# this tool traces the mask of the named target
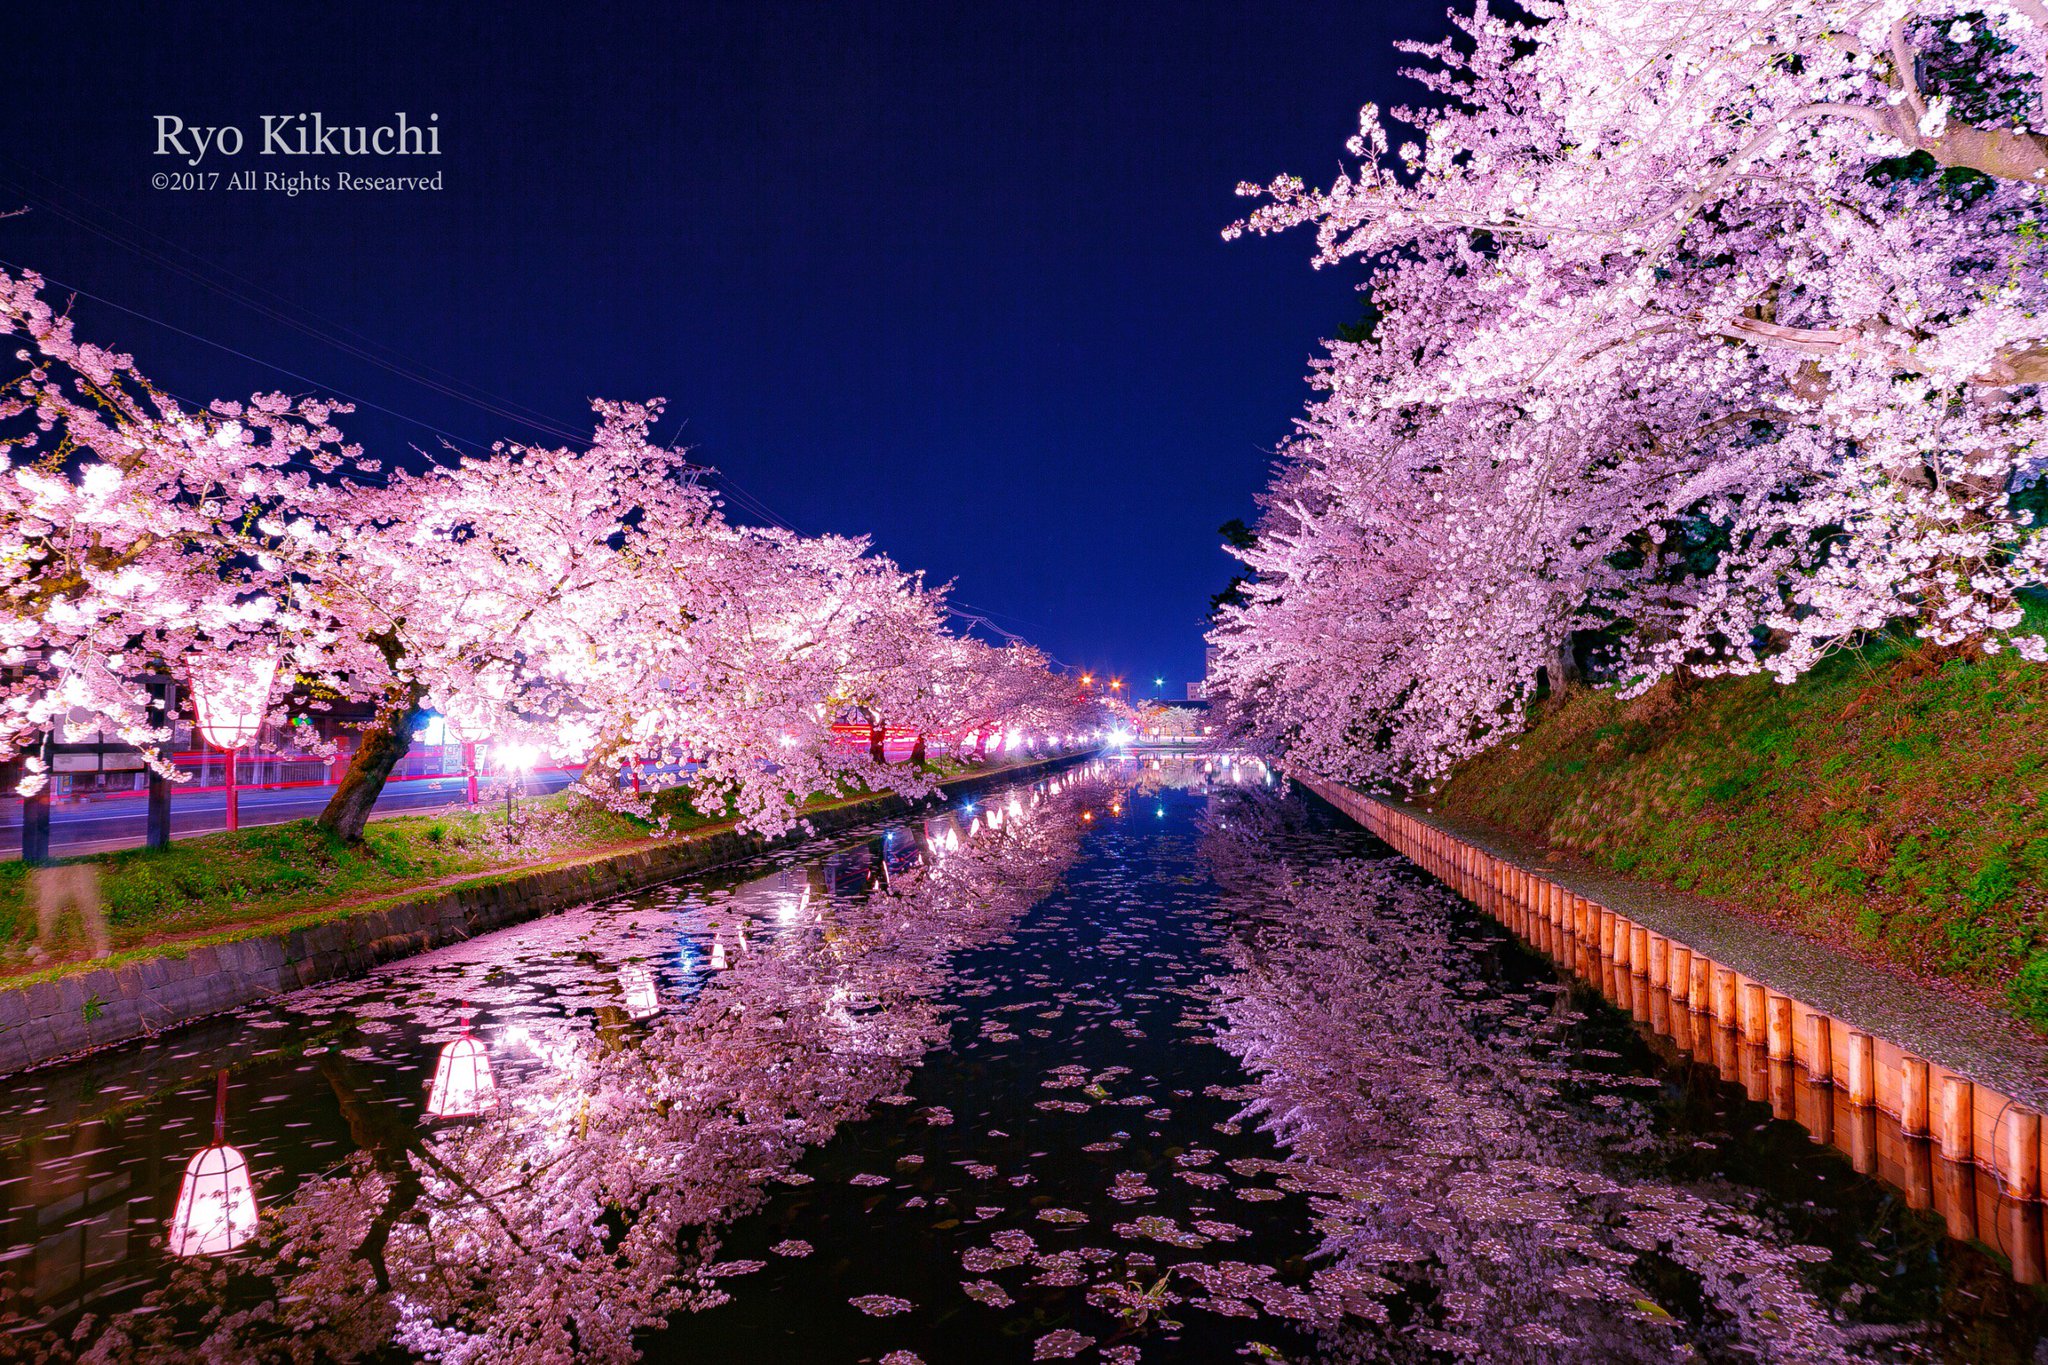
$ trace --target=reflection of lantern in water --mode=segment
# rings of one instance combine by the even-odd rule
[[[427,1115],[437,1118],[462,1118],[479,1116],[496,1107],[497,1099],[489,1058],[484,1046],[471,1036],[465,1014],[461,1036],[444,1046],[432,1080],[427,1105]]]
[[[660,1000],[652,973],[643,963],[628,963],[620,968],[619,981],[628,1014],[635,1019],[643,1019],[659,1012]]]
[[[257,1215],[248,1165],[242,1153],[223,1142],[228,1073],[221,1070],[218,1079],[214,1142],[191,1158],[184,1173],[169,1234],[169,1251],[180,1257],[226,1254],[246,1243],[255,1233]]]

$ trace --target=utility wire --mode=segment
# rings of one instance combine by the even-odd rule
[[[358,331],[301,308],[285,297],[61,185],[57,189],[210,270],[278,302],[274,305],[230,287],[136,239],[111,231],[82,213],[39,194],[16,179],[0,176],[0,184],[12,184],[25,198],[64,221],[126,249],[264,317],[439,394],[578,447],[588,447],[587,436],[531,408],[413,359]],[[44,274],[53,284],[344,398],[427,429],[443,439],[484,449],[487,443],[461,439],[436,426],[216,342]],[[719,488],[748,511],[794,534],[801,534],[761,499],[728,476],[718,479]],[[58,182],[2,153],[0,159],[53,186]],[[385,350],[420,367],[416,370],[385,358],[376,351]],[[314,326],[293,313],[302,311],[321,326]],[[362,346],[339,338],[334,331],[356,338]]]
[[[443,396],[583,448],[588,439],[532,409],[421,363],[419,371],[386,359],[369,348],[383,345],[355,330],[308,312],[321,326],[311,325],[285,310],[298,307],[284,297],[104,207],[93,206],[208,268],[278,301],[277,307],[225,285],[141,242],[110,231],[83,214],[34,192],[14,179],[0,175],[0,184],[10,184],[28,200],[68,223],[134,253],[264,317]],[[56,287],[365,408],[421,428],[450,443],[486,452],[490,442],[457,436],[440,426],[316,379],[36,270],[32,272]],[[717,476],[717,491],[790,534],[803,534],[726,472],[711,466],[695,466]],[[992,614],[1032,626],[1030,621],[959,602],[967,611],[950,610],[953,617],[984,628],[1009,643],[1030,643],[1025,638],[994,623]],[[2,154],[1,159],[47,182],[50,178]],[[17,272],[32,271],[31,267],[0,257],[0,263]],[[357,338],[361,345],[340,339],[325,328]],[[206,406],[165,390],[192,408]],[[61,186],[62,191],[87,204],[94,202]],[[681,428],[668,448],[673,451],[681,436]]]
[[[80,212],[37,194],[18,181],[0,176],[0,184],[13,184],[29,201],[66,222],[136,254],[152,264],[182,276],[273,321],[443,395],[551,436],[577,441],[581,434],[541,413],[417,361],[354,330],[303,309],[286,298],[108,210],[101,210],[207,268],[277,301],[273,305],[236,288],[232,288],[138,240],[111,231]],[[408,364],[387,359],[371,347],[390,352]],[[334,331],[356,338],[362,346],[340,338]],[[66,189],[72,197],[90,205],[91,201]],[[22,163],[0,156],[17,167]]]

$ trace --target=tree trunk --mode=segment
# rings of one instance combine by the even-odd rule
[[[1550,666],[1551,692],[1558,694],[1584,681],[1584,673],[1578,661],[1575,633],[1567,632],[1559,643],[1554,661]]]
[[[872,723],[869,728],[869,743],[871,759],[878,764],[886,764],[886,728],[878,723]]]
[[[915,769],[922,769],[927,761],[926,737],[921,733],[916,738],[910,758],[910,764]]]
[[[399,1221],[411,1221],[424,1187],[419,1164],[411,1158],[425,1146],[413,1125],[398,1122],[373,1085],[360,1075],[358,1068],[329,1054],[317,1064],[333,1093],[357,1149],[369,1154],[379,1170],[391,1177],[392,1185],[383,1206],[375,1212],[369,1229],[352,1258],[368,1263],[374,1272],[380,1294],[391,1292],[391,1279],[385,1255],[391,1233]]]
[[[376,720],[361,732],[359,745],[332,798],[315,822],[317,826],[350,843],[360,842],[369,816],[390,775],[411,748],[413,727],[419,721],[425,689],[413,683],[400,695],[380,706]]]

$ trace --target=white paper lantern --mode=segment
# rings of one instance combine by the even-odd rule
[[[646,965],[638,963],[628,963],[620,968],[619,981],[628,1014],[635,1019],[649,1018],[660,1010],[660,1000],[653,974]]]
[[[489,1058],[483,1045],[466,1032],[443,1047],[431,1085],[426,1112],[434,1118],[463,1118],[480,1116],[496,1107],[497,1099]]]
[[[257,1213],[248,1164],[242,1153],[224,1142],[228,1073],[223,1070],[218,1077],[213,1143],[196,1154],[186,1166],[170,1228],[168,1244],[171,1253],[180,1257],[220,1255],[231,1252],[250,1240],[256,1230]]]
[[[205,741],[218,749],[233,751],[254,741],[266,713],[277,667],[276,654],[268,652],[218,661],[210,670],[194,673],[190,681],[196,721]]]
[[[255,1234],[257,1212],[246,1159],[238,1149],[224,1145],[212,1145],[197,1153],[186,1166],[170,1231],[169,1250],[179,1257],[221,1255],[239,1248]]]

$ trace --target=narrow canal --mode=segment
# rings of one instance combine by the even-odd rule
[[[1255,763],[1101,760],[846,844],[813,846],[538,922],[73,1065],[11,1078],[0,1111],[0,1356],[36,1360],[621,1360],[961,1362],[1048,1360],[2038,1360],[2048,1309],[1991,1248],[1967,1242],[1707,1068],[1672,1058],[1620,1013],[1305,794],[1285,795]]]

